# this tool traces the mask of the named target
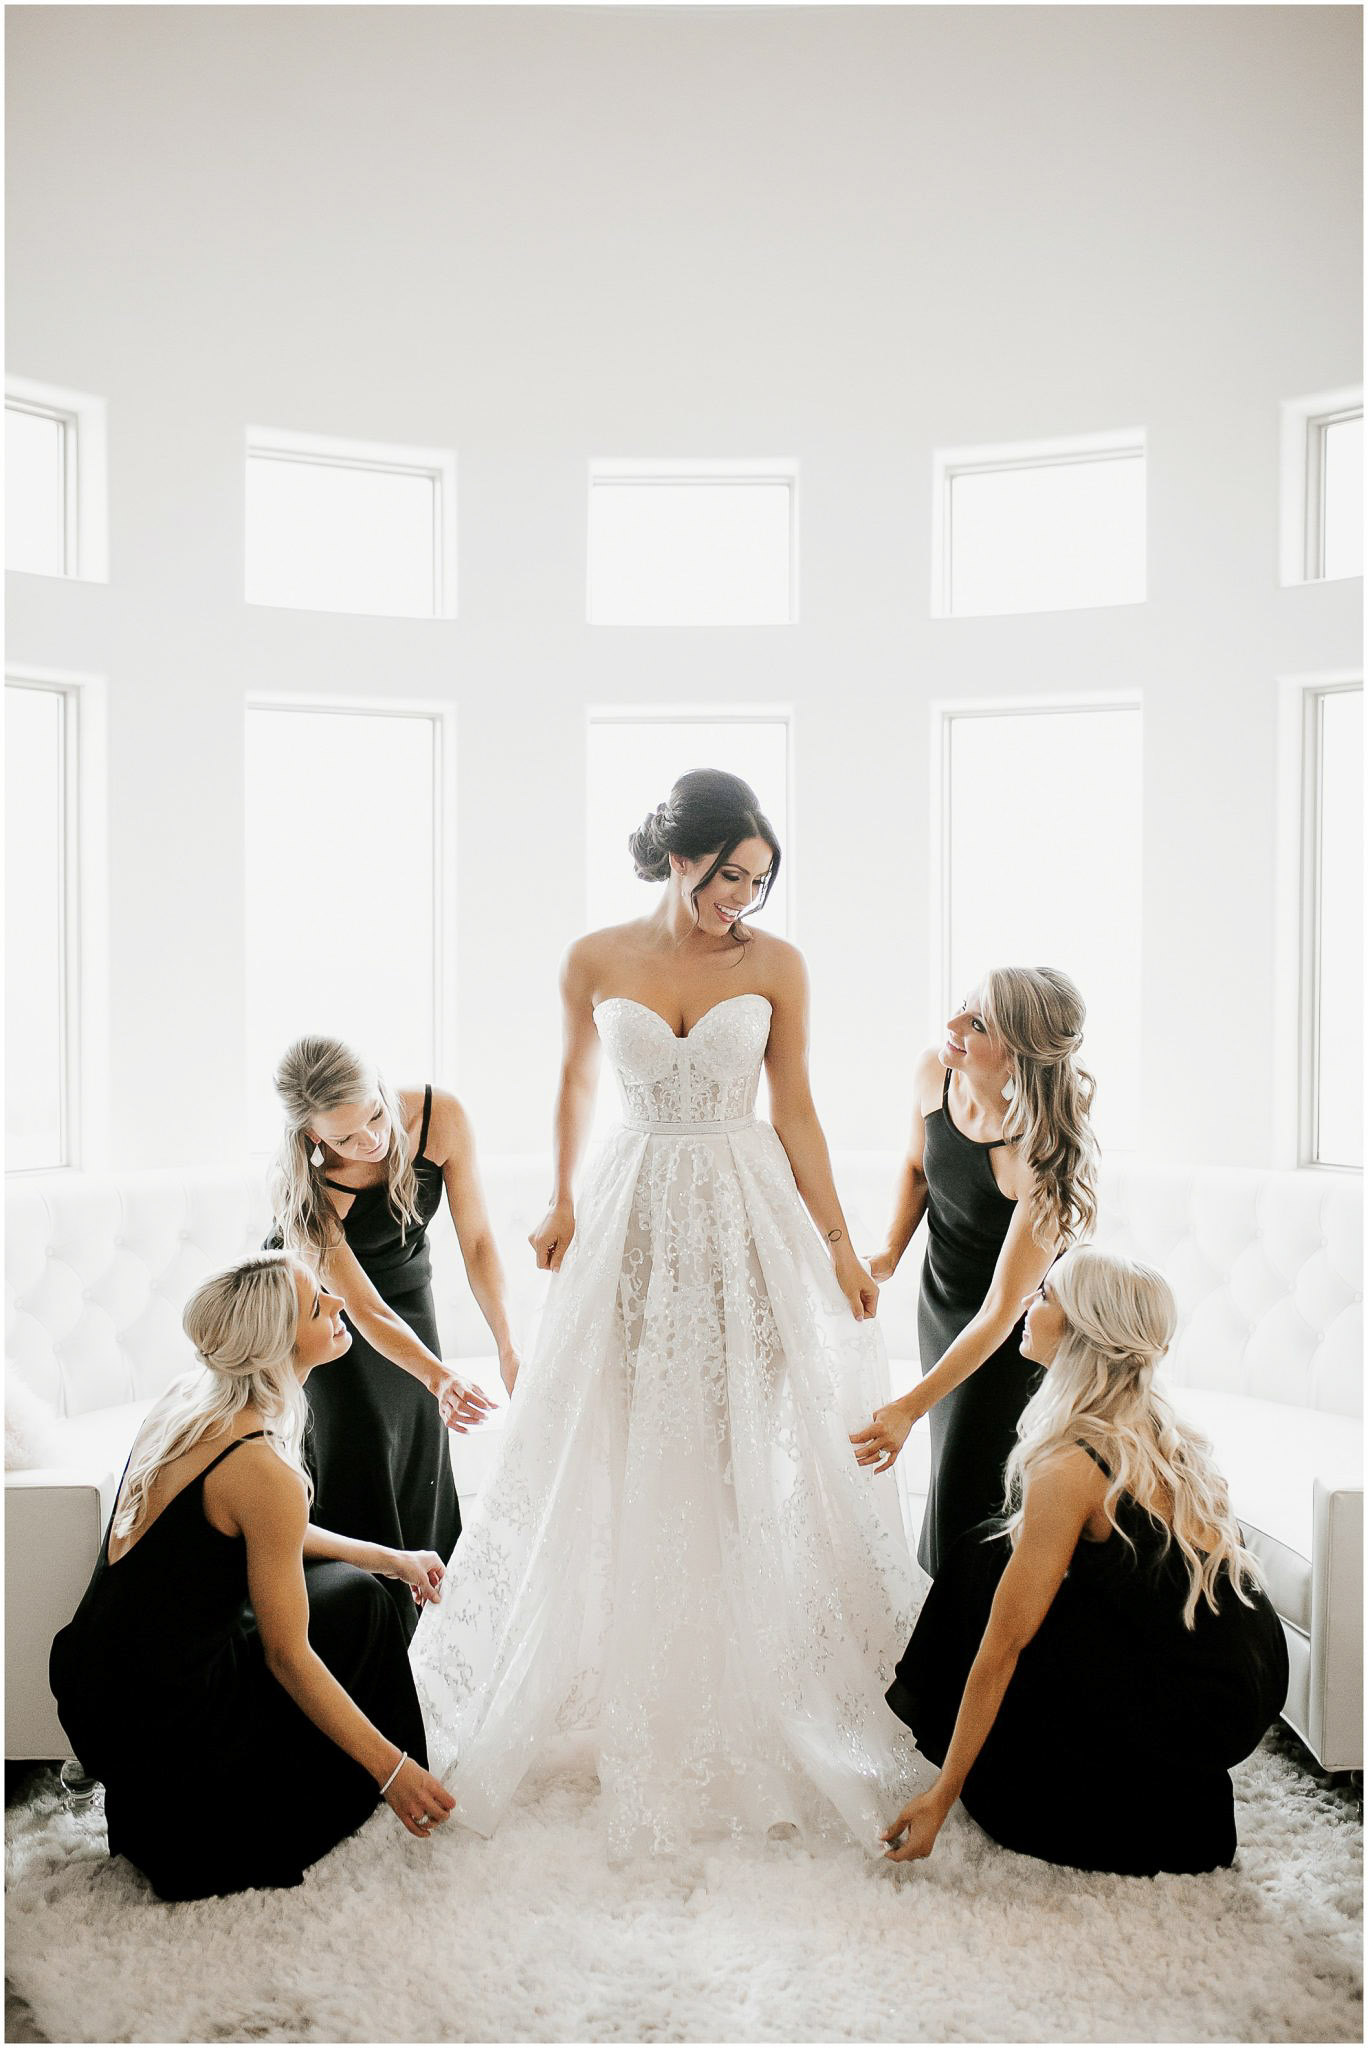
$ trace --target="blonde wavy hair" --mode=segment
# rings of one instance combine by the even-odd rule
[[[1018,1143],[1036,1179],[1030,1202],[1031,1233],[1038,1244],[1052,1250],[1090,1234],[1096,1223],[1096,1177],[1098,1149],[1088,1116],[1096,1089],[1093,1077],[1077,1060],[1086,1012],[1081,994],[1069,976],[1054,968],[999,967],[989,970],[978,984],[983,1018],[1010,1052],[1012,1093],[1003,1123],[1004,1140]]]
[[[312,1498],[312,1486],[301,1457],[308,1412],[304,1391],[293,1365],[299,1310],[296,1279],[300,1262],[285,1251],[267,1251],[249,1257],[204,1281],[189,1299],[183,1314],[183,1328],[197,1355],[198,1366],[175,1381],[154,1410],[128,1468],[111,1531],[115,1537],[127,1536],[138,1525],[159,1472],[205,1437],[230,1436],[236,1418],[250,1405],[259,1413],[269,1441],[286,1462],[303,1477]]]
[[[286,1119],[271,1180],[274,1213],[285,1247],[314,1262],[340,1242],[343,1235],[336,1211],[325,1191],[322,1169],[311,1164],[314,1142],[307,1130],[317,1116],[377,1095],[388,1115],[392,1134],[386,1160],[386,1191],[389,1208],[404,1236],[409,1226],[420,1223],[419,1190],[400,1106],[380,1072],[339,1039],[310,1035],[293,1042],[282,1058],[272,1079]]]
[[[1083,1444],[1095,1453],[1110,1478],[1103,1511],[1125,1541],[1132,1542],[1116,1521],[1117,1503],[1128,1494],[1165,1533],[1165,1549],[1176,1543],[1190,1580],[1182,1620],[1191,1629],[1200,1602],[1217,1612],[1217,1588],[1223,1573],[1243,1603],[1262,1580],[1231,1509],[1227,1484],[1211,1460],[1209,1442],[1177,1416],[1153,1384],[1154,1370],[1171,1342],[1176,1325],[1175,1299],[1164,1277],[1148,1265],[1087,1245],[1068,1252],[1051,1270],[1048,1283],[1067,1325],[1058,1349],[1018,1426],[1018,1441],[1007,1464],[1007,1531],[1014,1543],[1023,1523],[1025,1495],[1032,1475],[1060,1449]]]

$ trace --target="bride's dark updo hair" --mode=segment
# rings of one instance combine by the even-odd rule
[[[696,910],[696,898],[745,840],[757,837],[769,847],[772,861],[755,909],[764,906],[781,866],[781,850],[774,830],[764,815],[754,792],[741,778],[721,770],[699,768],[678,778],[667,800],[646,817],[641,826],[629,836],[628,847],[638,877],[655,883],[669,878],[671,853],[683,859],[697,859],[717,850],[712,865],[690,893]],[[732,932],[738,943],[746,943],[739,919]]]

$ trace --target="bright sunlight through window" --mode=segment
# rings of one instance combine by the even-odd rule
[[[378,1064],[396,1087],[433,1079],[436,1057],[436,993],[440,986],[436,866],[439,845],[440,732],[427,716],[252,706],[247,711],[246,762],[247,1049],[250,1144],[254,1150],[274,1149],[280,1117],[270,1078],[287,1044],[309,1031],[339,1036]],[[336,886],[335,859],[320,836],[319,813],[329,806],[356,820],[345,888]]]
[[[1094,1121],[1101,1144],[1128,1149],[1139,1144],[1139,1052],[1141,919],[1141,716],[1138,707],[1120,706],[949,716],[944,725],[947,808],[943,849],[942,917],[947,934],[945,1004],[959,1004],[989,965],[1046,965],[1062,969],[1077,983],[1088,1006],[1082,1062],[1099,1083]],[[1069,790],[1068,804],[1040,800],[1040,792]]]

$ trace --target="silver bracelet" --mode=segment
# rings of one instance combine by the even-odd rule
[[[383,1798],[390,1788],[403,1765],[408,1759],[408,1752],[403,1752],[400,1757],[398,1762],[380,1789],[380,1796]]]

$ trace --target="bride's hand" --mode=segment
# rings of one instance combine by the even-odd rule
[[[899,1401],[893,1401],[877,1410],[870,1425],[850,1436],[858,1464],[881,1473],[890,1469],[903,1446],[915,1418]]]
[[[573,1205],[569,1200],[552,1204],[542,1222],[529,1237],[529,1242],[536,1254],[536,1263],[539,1270],[558,1271],[575,1233],[575,1223]]]
[[[856,1321],[876,1316],[879,1291],[877,1283],[853,1251],[845,1250],[842,1256],[839,1252],[833,1261],[835,1276]]]

